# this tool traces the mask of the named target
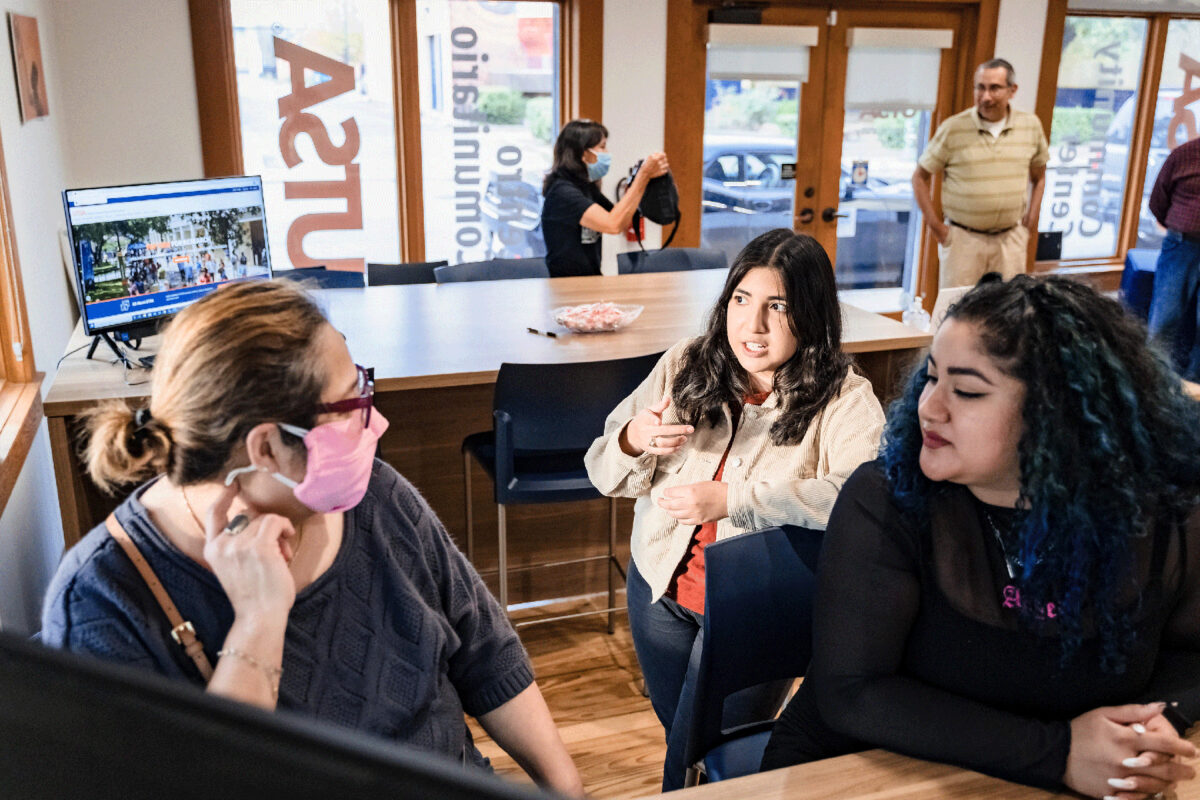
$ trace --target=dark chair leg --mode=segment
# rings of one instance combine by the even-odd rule
[[[473,528],[473,505],[471,475],[471,455],[463,450],[464,464],[465,515],[466,519],[466,553],[468,561],[474,564]]]
[[[498,526],[498,564],[499,586],[499,602],[506,615],[508,612],[508,576],[507,551],[506,507],[502,504],[497,504]]]
[[[617,498],[610,498],[610,515],[607,570],[608,582],[608,608],[612,610],[615,606],[615,574],[616,569],[615,558],[615,553],[617,526]],[[615,632],[615,612],[609,610],[607,630],[610,635]]]

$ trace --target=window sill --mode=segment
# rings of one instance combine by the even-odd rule
[[[0,382],[0,514],[2,514],[30,450],[43,414],[43,409],[40,389],[44,374],[36,373],[33,381],[28,383]]]

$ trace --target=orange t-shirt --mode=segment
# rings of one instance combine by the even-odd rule
[[[704,549],[716,539],[717,522],[708,522],[696,527],[689,547],[674,574],[665,594],[686,608],[700,614],[704,614],[705,573]],[[712,480],[721,482],[725,462],[732,445],[740,419],[741,409],[736,407],[732,411],[732,434]],[[746,396],[742,399],[746,405],[761,405],[770,396],[769,392]]]

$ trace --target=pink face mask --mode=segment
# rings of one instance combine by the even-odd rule
[[[269,472],[273,477],[293,489],[295,497],[308,508],[320,513],[337,513],[353,508],[362,500],[368,488],[377,442],[390,424],[377,409],[372,409],[368,427],[363,427],[361,417],[356,414],[344,419],[320,425],[308,430],[283,423],[277,423],[281,429],[303,438],[307,452],[307,465],[304,479],[299,483],[277,472]],[[231,471],[224,482],[228,485],[240,474],[258,470],[269,471],[264,468],[249,466]]]

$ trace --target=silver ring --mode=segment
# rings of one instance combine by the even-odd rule
[[[238,514],[233,519],[228,522],[223,531],[230,536],[235,536],[241,533],[249,524],[249,518],[244,514]]]
[[[648,447],[653,448],[657,447],[657,436],[653,436],[649,438]]]

